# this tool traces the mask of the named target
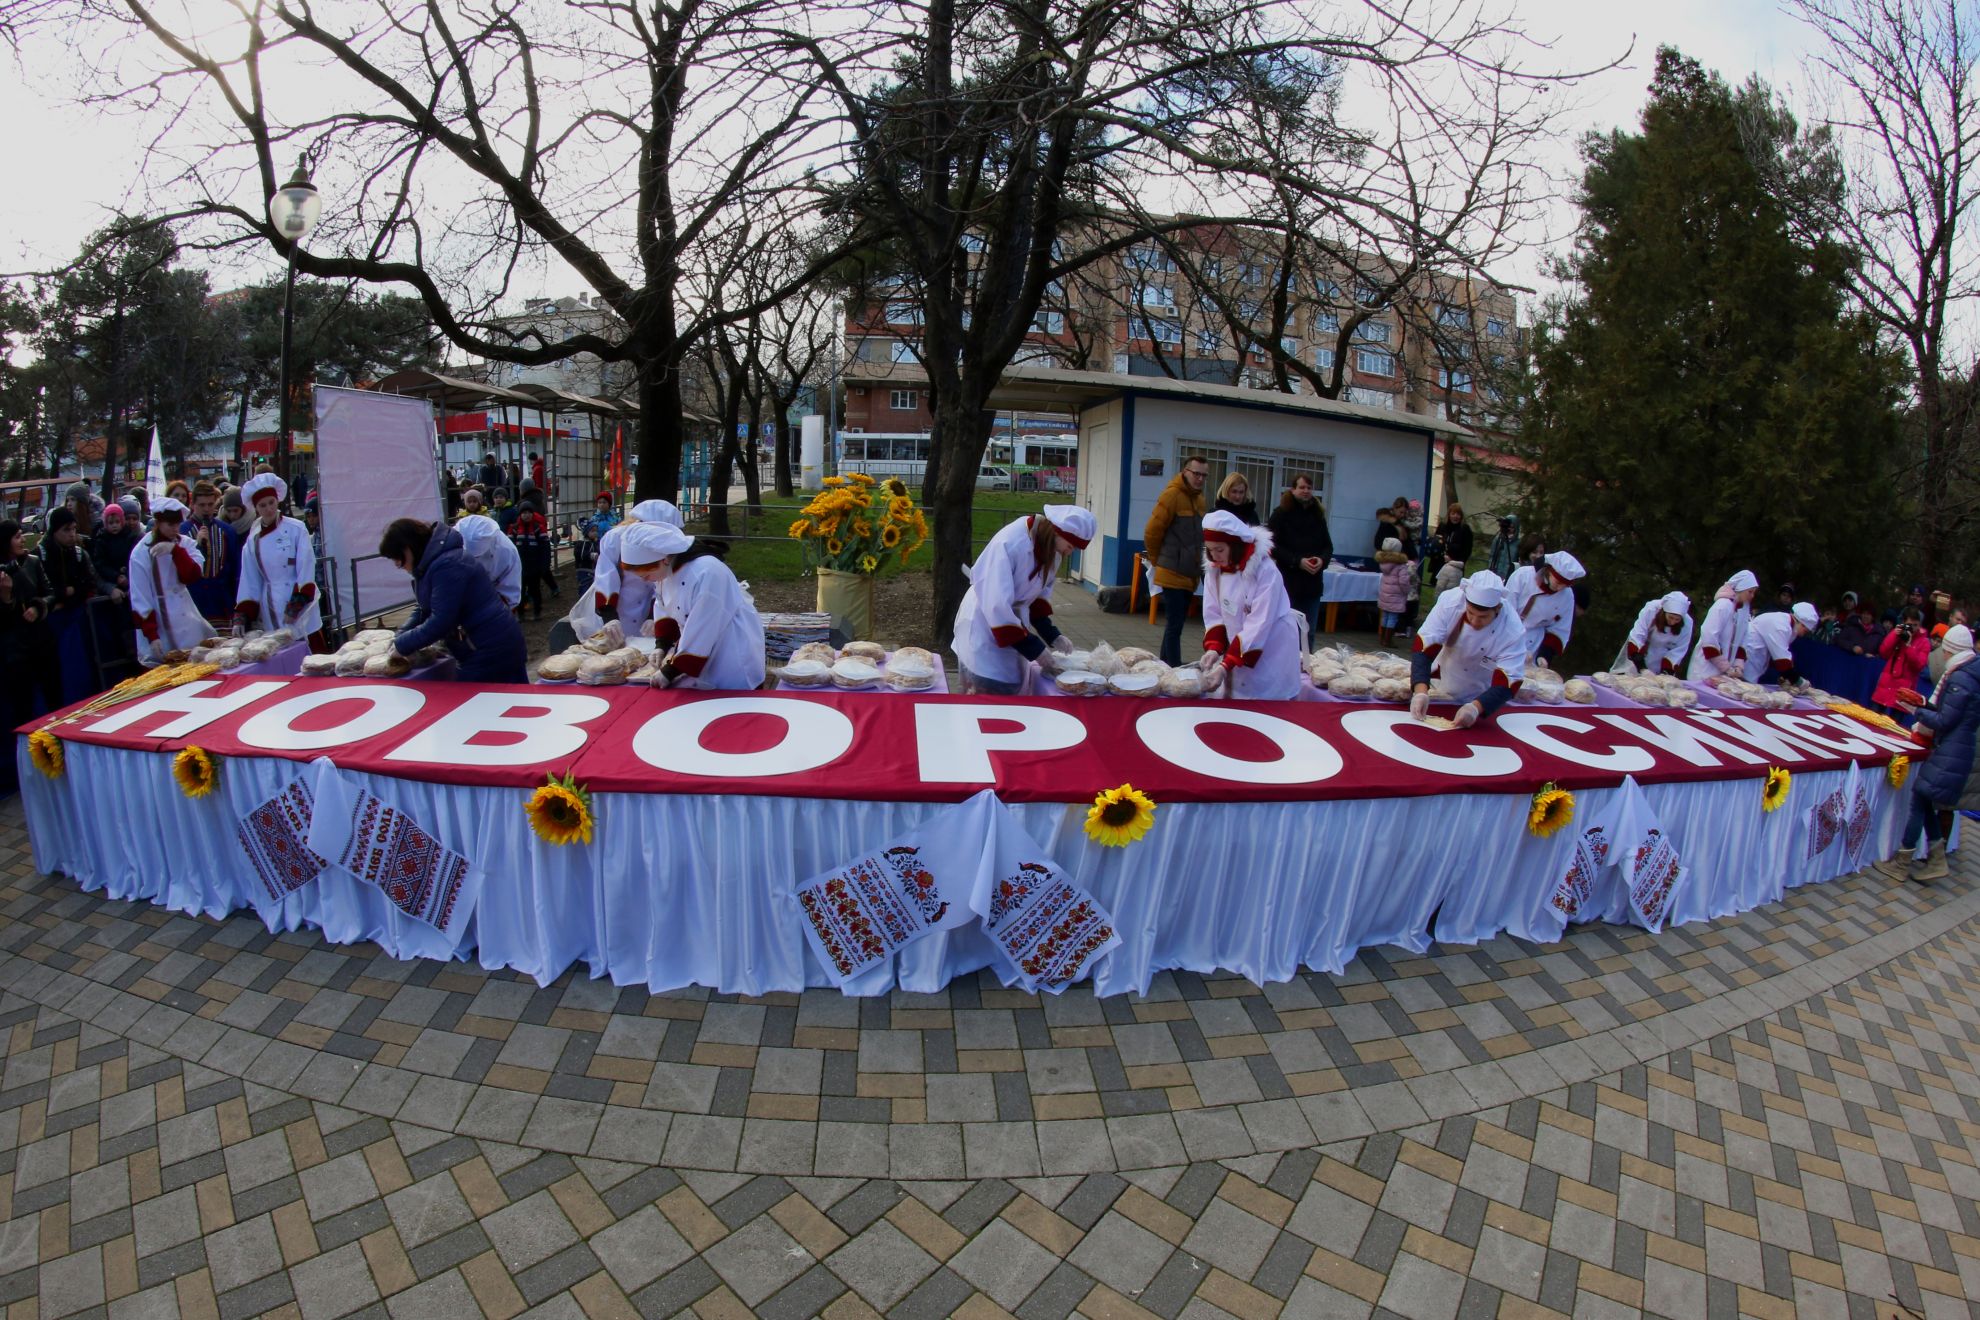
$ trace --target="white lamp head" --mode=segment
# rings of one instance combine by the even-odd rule
[[[300,242],[313,228],[322,213],[322,198],[308,176],[305,159],[299,157],[297,168],[292,178],[269,198],[268,212],[271,223],[282,236],[292,242]]]

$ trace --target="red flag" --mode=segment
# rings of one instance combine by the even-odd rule
[[[615,425],[615,437],[608,459],[606,475],[608,484],[616,494],[623,495],[628,484],[625,460],[623,437],[623,423]]]

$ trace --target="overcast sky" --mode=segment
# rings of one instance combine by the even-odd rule
[[[1673,44],[1736,83],[1755,72],[1798,105],[1803,97],[1802,59],[1808,47],[1807,31],[1766,0],[1660,0],[1628,6],[1595,4],[1587,0],[1517,0],[1517,13],[1532,40],[1549,43],[1553,53],[1535,52],[1534,67],[1591,68],[1630,52],[1621,67],[1588,80],[1577,94],[1578,108],[1548,165],[1557,174],[1575,170],[1575,141],[1587,130],[1634,125],[1659,44]],[[5,125],[10,186],[0,192],[0,269],[17,271],[59,265],[123,203],[136,163],[137,134],[129,121],[99,119],[60,104],[61,70],[23,69],[20,77],[0,76],[0,123]],[[517,296],[576,294],[576,281],[551,275],[547,287],[514,290]],[[1572,211],[1564,206],[1549,225],[1551,234],[1564,237],[1573,223]],[[1502,275],[1529,284],[1539,267],[1537,257]]]

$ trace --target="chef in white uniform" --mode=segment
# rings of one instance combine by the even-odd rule
[[[675,504],[663,500],[647,500],[634,505],[628,512],[628,520],[607,530],[601,540],[592,586],[594,608],[602,615],[610,613],[617,618],[628,635],[637,635],[654,614],[655,598],[653,585],[639,578],[623,575],[620,570],[619,548],[629,527],[643,523],[681,529],[684,519]]]
[[[667,620],[669,638],[660,645],[666,656],[653,685],[694,689],[751,690],[761,687],[765,677],[765,639],[763,625],[747,589],[714,551],[674,526],[643,521],[626,526],[615,550],[624,581],[639,580],[657,587],[663,584],[673,612]],[[621,615],[622,626],[632,628],[632,616]]]
[[[215,635],[215,630],[194,602],[186,588],[201,579],[204,559],[194,540],[179,533],[188,509],[179,501],[168,496],[155,502],[151,531],[134,546],[128,562],[129,602],[140,661],[148,668],[160,664],[169,652],[189,650]]]
[[[1088,545],[1096,530],[1096,519],[1086,508],[1070,505],[1048,505],[1039,513],[1012,522],[995,534],[968,572],[971,583],[954,621],[954,650],[960,663],[965,692],[1008,695],[1021,691],[1029,676],[1029,665],[1049,647],[1064,653],[1074,649],[1052,621],[1051,593],[1059,562],[1067,555]]]
[[[288,627],[296,636],[310,640],[313,652],[326,650],[315,572],[315,557],[308,528],[301,520],[283,516],[280,508],[288,493],[284,480],[271,472],[252,477],[243,487],[243,498],[255,517],[241,549],[241,570],[237,592],[234,629],[236,636],[252,625],[269,630]]]
[[[1273,538],[1267,527],[1247,525],[1233,513],[1220,510],[1208,515],[1201,524],[1205,550],[1203,589],[1204,654],[1201,666],[1208,672],[1220,666],[1227,677],[1232,698],[1290,701],[1298,696],[1300,673],[1299,613],[1292,608],[1281,574],[1271,557]]]
[[[1687,678],[1695,681],[1722,674],[1740,675],[1744,663],[1748,629],[1751,621],[1750,608],[1758,590],[1758,578],[1749,570],[1739,570],[1718,590],[1699,629],[1698,646],[1689,664]]]
[[[1692,641],[1694,626],[1689,614],[1689,599],[1683,592],[1673,591],[1660,598],[1645,602],[1612,668],[1616,670],[1641,670],[1653,674],[1676,674]]]
[[[1557,551],[1546,555],[1539,565],[1521,565],[1505,583],[1507,603],[1523,628],[1526,661],[1551,665],[1565,649],[1570,639],[1574,616],[1575,600],[1570,584],[1585,575],[1585,569],[1571,553]]]
[[[461,535],[466,555],[488,578],[506,607],[513,611],[520,605],[522,590],[522,563],[520,553],[514,542],[494,519],[484,514],[468,514],[458,519],[453,528]]]
[[[1768,612],[1753,619],[1748,630],[1744,677],[1750,682],[1758,682],[1770,673],[1785,682],[1797,683],[1801,682],[1791,651],[1792,642],[1814,630],[1820,617],[1811,603],[1797,601],[1790,612]]]
[[[1505,584],[1490,570],[1482,570],[1442,594],[1418,630],[1412,644],[1411,715],[1419,721],[1428,715],[1433,670],[1459,706],[1453,720],[1461,728],[1489,717],[1516,694],[1522,682],[1526,657],[1526,631],[1511,607]]]

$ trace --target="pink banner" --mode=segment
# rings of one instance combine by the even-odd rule
[[[1005,801],[1083,801],[1126,780],[1159,801],[1281,801],[1533,791],[1549,780],[1569,788],[1615,786],[1631,774],[1641,783],[1760,778],[1771,764],[1797,770],[1885,764],[1894,753],[1917,754],[1916,746],[1837,714],[1510,709],[1481,729],[1438,732],[1413,723],[1401,708],[1330,703],[1181,702],[1103,698],[1051,700],[924,695],[876,697],[825,693],[677,693],[640,688],[561,688],[321,679],[225,678],[189,684],[59,728],[64,739],[144,751],[173,752],[193,742],[220,756],[330,757],[343,769],[436,782],[525,787],[564,772],[602,792],[735,794],[901,801],[960,801],[989,786]]]

